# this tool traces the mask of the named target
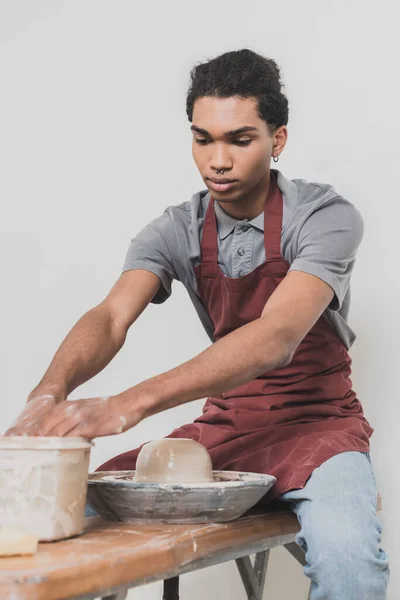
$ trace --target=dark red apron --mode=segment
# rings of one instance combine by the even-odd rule
[[[331,457],[345,451],[369,451],[369,438],[374,431],[364,416],[361,404],[352,390],[351,373],[351,359],[346,348],[323,314],[298,347],[290,364],[270,371],[245,384],[208,399],[203,408],[203,414],[192,423],[177,428],[168,437],[177,438],[182,437],[191,438],[201,443],[208,449],[215,469],[268,473],[278,478],[276,483],[262,501],[269,502],[289,490],[303,487],[314,469]],[[281,238],[283,207],[283,197],[277,185],[275,172],[271,170],[271,183],[264,209],[264,236],[266,261],[251,272],[238,279],[227,278],[218,267],[217,224],[212,197],[207,210],[201,244],[201,263],[195,270],[201,300],[212,321],[216,340],[247,323],[259,318],[267,301],[289,270],[289,264],[281,255]],[[113,470],[134,469],[140,448],[115,457],[101,466],[98,470]]]

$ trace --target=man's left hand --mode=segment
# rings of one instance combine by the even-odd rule
[[[82,437],[90,440],[96,437],[118,434],[132,427],[141,421],[144,417],[139,397],[135,399],[132,387],[129,391],[129,396],[125,393],[113,396],[67,401],[63,401],[54,407],[42,423],[35,423],[35,430],[31,432],[25,428],[22,435],[49,436],[67,436]],[[18,431],[12,431],[13,435],[18,435]]]

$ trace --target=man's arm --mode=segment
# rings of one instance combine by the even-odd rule
[[[161,284],[159,278],[151,272],[142,270],[125,271],[117,281],[105,299],[97,306],[87,312],[76,324],[69,333],[57,351],[48,369],[37,387],[31,392],[30,396],[37,395],[38,391],[57,390],[65,397],[80,385],[92,378],[107,366],[124,344],[129,327],[133,324],[153,298]]]
[[[334,292],[330,286],[315,276],[297,271],[288,274],[267,302],[260,318],[237,329],[216,342],[197,356],[176,368],[145,381],[117,395],[104,399],[99,398],[85,399],[58,406],[45,427],[40,430],[40,435],[81,436],[89,438],[119,433],[135,425],[146,417],[189,401],[215,395],[241,385],[266,372],[289,363],[298,345],[315,323],[332,300]]]
[[[105,299],[97,306],[87,312],[76,324],[69,333],[57,351],[48,369],[40,382],[29,395],[28,401],[38,400],[31,408],[38,418],[44,419],[53,405],[63,400],[77,387],[90,379],[106,367],[124,344],[128,330],[151,301],[158,290],[161,282],[158,276],[146,270],[131,270],[123,273],[117,281]],[[20,434],[18,421],[7,434]],[[47,405],[42,405],[42,397]],[[37,420],[32,416],[33,421]]]
[[[140,388],[144,391],[142,411],[147,416],[191,400],[215,395],[241,385],[270,370],[289,364],[299,344],[331,302],[334,295],[332,288],[322,280],[310,274],[298,271],[289,272],[266,303],[260,318],[237,329],[218,341],[199,355],[178,367],[144,382],[131,389],[133,398]],[[124,393],[129,400],[130,389]]]

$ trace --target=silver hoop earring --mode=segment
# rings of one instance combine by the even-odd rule
[[[275,157],[273,157],[273,162],[276,163],[279,161],[279,155]]]

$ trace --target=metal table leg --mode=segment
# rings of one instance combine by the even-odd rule
[[[304,552],[300,546],[294,542],[287,544],[284,546],[289,552],[302,566],[306,565],[305,553]]]
[[[179,575],[170,579],[164,580],[163,600],[179,600]]]
[[[261,552],[257,553],[255,558],[254,569],[256,577],[258,581],[259,587],[259,600],[262,600],[262,597],[264,589],[270,551]]]
[[[294,542],[288,544],[286,544],[285,547],[294,558],[303,566],[307,565],[306,564],[305,554],[301,547]],[[309,593],[307,598],[310,600],[311,597],[312,583],[310,585]]]
[[[248,600],[262,600],[263,591],[264,589],[270,551],[268,550],[257,553],[255,559],[254,568],[252,564],[249,555],[235,560],[243,583],[246,591]]]

